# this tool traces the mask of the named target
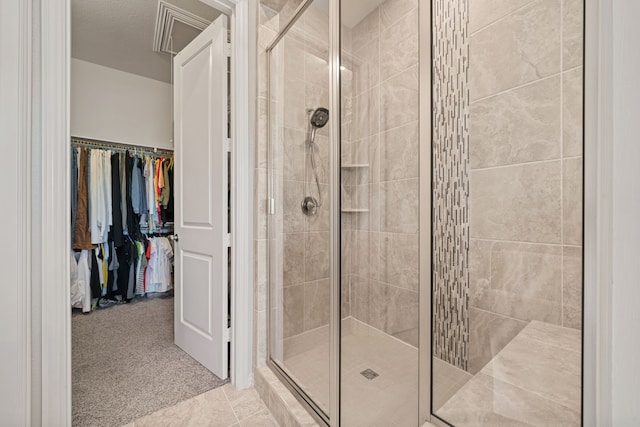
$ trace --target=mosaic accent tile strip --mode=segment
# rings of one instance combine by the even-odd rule
[[[468,32],[469,10],[469,0],[433,0],[433,149],[433,324],[434,356],[463,370],[468,369],[469,343],[469,170],[469,37]]]

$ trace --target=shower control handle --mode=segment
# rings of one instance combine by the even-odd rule
[[[303,200],[301,204],[301,208],[303,213],[308,216],[312,216],[316,215],[317,211],[318,203],[316,199],[314,197],[310,196],[306,196]]]

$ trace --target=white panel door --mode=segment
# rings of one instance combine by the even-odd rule
[[[226,43],[227,39],[227,17],[223,15],[216,20],[174,58],[174,133],[176,198],[175,203],[175,229],[179,239],[175,247],[175,343],[190,355],[222,379],[228,378],[228,346],[227,342],[228,310],[228,250],[225,238],[228,232],[228,166],[226,144],[228,133],[228,104]]]

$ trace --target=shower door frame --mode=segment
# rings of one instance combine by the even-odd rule
[[[340,374],[341,286],[341,268],[340,179],[340,126],[341,120],[332,120],[328,121],[330,147],[329,156],[329,207],[330,211],[329,232],[329,254],[330,312],[329,316],[330,362],[330,379],[329,414],[325,413],[319,406],[286,372],[272,357],[272,336],[271,332],[272,318],[271,278],[272,266],[272,220],[275,207],[275,180],[272,156],[271,91],[271,55],[273,50],[302,16],[307,9],[315,0],[303,0],[298,6],[290,19],[266,48],[267,88],[267,153],[268,165],[267,260],[267,334],[266,338],[267,354],[267,364],[288,389],[319,423],[327,426],[340,424]],[[335,117],[341,118],[340,97],[340,33],[339,16],[340,0],[329,0],[329,37],[328,41],[330,80],[329,91],[329,107]]]

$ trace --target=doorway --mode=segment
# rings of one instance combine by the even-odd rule
[[[101,87],[107,93],[104,105],[117,100],[125,103],[120,110],[135,109],[130,114],[137,119],[128,124],[125,117],[116,129],[106,129],[118,112],[87,108],[72,103],[72,131],[92,136],[91,132],[122,132],[121,138],[100,138],[121,141],[133,133],[130,143],[139,143],[136,137],[153,139],[153,133],[166,129],[171,133],[157,143],[161,145],[173,142],[173,134],[171,113],[176,110],[176,182],[166,178],[172,174],[173,156],[162,149],[124,146],[115,143],[91,150],[91,161],[99,155],[110,160],[126,157],[128,169],[122,174],[123,188],[118,177],[112,179],[112,190],[121,188],[129,220],[123,231],[111,226],[109,243],[100,245],[100,254],[108,267],[103,272],[102,297],[96,297],[95,306],[118,305],[91,315],[73,317],[73,349],[74,389],[74,424],[84,425],[88,420],[102,425],[123,424],[157,409],[223,384],[228,376],[229,334],[228,301],[223,301],[229,294],[229,250],[228,231],[229,217],[233,212],[227,202],[219,209],[225,216],[214,221],[224,228],[224,235],[207,241],[219,241],[226,255],[215,257],[224,265],[219,278],[215,271],[207,274],[224,298],[209,290],[208,295],[223,308],[220,312],[223,319],[201,312],[192,300],[207,302],[196,293],[200,282],[198,266],[188,265],[185,249],[194,247],[184,227],[197,212],[185,201],[194,200],[193,193],[198,187],[193,185],[194,172],[204,173],[200,184],[205,184],[215,171],[223,172],[224,188],[216,199],[221,204],[229,195],[229,175],[226,168],[211,167],[206,171],[193,155],[192,141],[183,129],[193,132],[197,124],[185,120],[178,110],[186,110],[194,99],[179,97],[180,89],[186,91],[181,79],[182,67],[176,67],[177,108],[154,102],[153,96],[166,98],[171,104],[174,90],[171,86],[136,75],[102,67],[102,74],[117,74],[116,81],[137,80],[125,88]],[[216,146],[207,147],[212,158],[227,166],[230,151],[227,54],[223,53],[228,45],[226,19],[223,15],[211,25],[218,35],[216,39],[219,65],[215,75],[205,69],[225,92],[209,95],[220,101],[224,119],[212,128],[221,130],[210,139]],[[194,343],[179,326],[185,321],[200,328],[200,332],[210,330],[210,341],[220,340],[221,353]],[[128,260],[121,248],[125,241],[138,250],[130,271],[111,270],[119,255],[121,268]],[[132,179],[137,177],[149,198],[140,195],[141,201],[147,201],[145,208],[135,206]],[[176,252],[176,300],[174,305],[169,276],[170,264],[174,248]],[[165,209],[175,199],[177,222],[173,234],[173,219]],[[143,122],[154,108],[169,116],[152,117],[156,122]],[[96,174],[98,169],[93,162],[89,182],[103,181]],[[115,224],[120,217],[120,208],[115,207],[109,213]],[[204,314],[210,323],[207,328],[193,320]],[[163,273],[161,286],[155,286],[155,271]],[[208,36],[209,27],[185,48]],[[72,71],[72,83],[88,77]],[[120,291],[127,287],[126,273],[130,292],[112,296],[112,290]],[[216,376],[190,358],[188,353],[215,372]],[[122,280],[107,283],[107,271],[111,280],[119,272]],[[209,365],[210,353],[219,359],[217,365]],[[103,120],[91,120],[90,113],[99,114]],[[175,341],[187,354],[173,344],[174,323],[176,328]],[[120,171],[117,164],[111,170],[111,177]],[[90,127],[97,122],[104,127],[97,130]],[[173,193],[164,198],[164,192],[170,187]],[[150,85],[152,94],[140,92]],[[166,235],[175,239],[176,245],[171,245]],[[213,187],[214,180],[202,190]],[[85,114],[78,119],[78,110]],[[204,9],[209,7],[193,1]],[[169,76],[173,75],[169,61]],[[74,95],[73,100],[85,99]],[[125,237],[117,239],[121,231]],[[158,86],[163,92],[153,91]],[[113,201],[119,201],[114,192]]]

